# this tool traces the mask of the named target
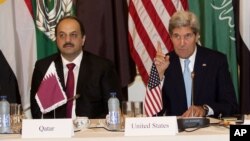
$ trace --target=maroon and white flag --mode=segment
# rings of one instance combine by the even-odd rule
[[[52,62],[45,75],[42,81],[36,94],[35,98],[39,106],[41,111],[43,114],[51,111],[67,102],[67,97],[65,93],[62,88],[61,84],[60,84],[58,75],[57,74],[54,62]]]

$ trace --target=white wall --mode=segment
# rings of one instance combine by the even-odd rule
[[[135,81],[131,84],[129,85],[128,90],[128,100],[131,101],[144,101],[144,99],[146,92],[146,88],[142,80],[140,75],[138,74],[135,79]]]

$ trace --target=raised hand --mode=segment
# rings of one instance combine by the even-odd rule
[[[156,55],[154,59],[154,62],[158,71],[161,81],[162,80],[164,75],[165,70],[167,69],[170,63],[169,58],[169,56],[166,56],[162,51],[160,42],[158,42],[157,45],[157,51]]]

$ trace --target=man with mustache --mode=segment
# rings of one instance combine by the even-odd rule
[[[34,70],[32,79],[31,90],[31,112],[33,118],[74,118],[78,116],[86,116],[90,118],[104,118],[108,113],[108,107],[107,102],[110,96],[110,92],[117,92],[117,96],[120,101],[121,99],[121,94],[118,75],[112,62],[103,58],[97,56],[89,52],[83,50],[84,43],[86,38],[84,28],[81,22],[75,17],[71,16],[67,16],[60,19],[56,27],[55,31],[56,41],[59,52],[52,55],[43,59],[37,61]],[[40,86],[43,79],[48,69],[52,62],[54,62],[57,74],[61,85],[67,95],[67,85],[68,69],[67,65],[73,63],[74,87],[74,96],[78,95],[78,98],[72,100],[72,97],[68,97],[67,103],[47,113],[43,114],[40,109],[35,98]],[[67,104],[72,101],[72,107],[69,113]]]

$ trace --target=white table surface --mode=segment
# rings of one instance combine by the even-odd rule
[[[75,132],[75,135],[70,138],[31,138],[33,139],[22,138],[21,134],[0,134],[0,141],[53,141],[57,140],[64,141],[95,141],[99,140],[104,141],[134,141],[132,140],[139,141],[184,141],[182,140],[189,141],[229,141],[229,129],[222,126],[210,126],[208,127],[199,129],[193,132],[181,132],[176,135],[162,136],[136,136],[130,137],[124,136],[124,132],[114,132],[108,131],[103,128],[99,128],[87,129],[77,132]]]

